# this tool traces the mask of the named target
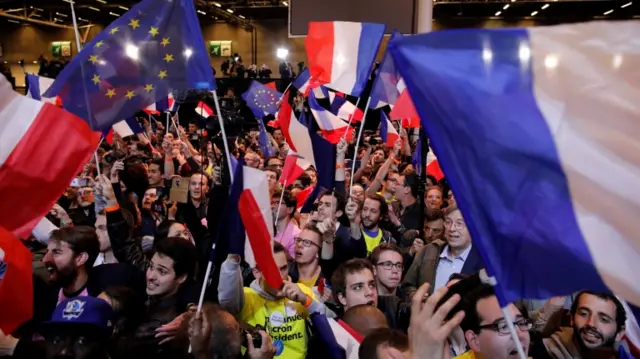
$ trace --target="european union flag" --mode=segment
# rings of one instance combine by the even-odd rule
[[[282,98],[282,94],[254,80],[253,80],[248,90],[242,94],[242,98],[246,101],[247,105],[256,117],[261,118],[268,114],[275,114],[278,110],[277,102]]]
[[[65,109],[88,121],[94,130],[103,130],[109,128],[115,123],[134,114],[149,105],[167,97],[170,91],[192,88],[215,90],[215,82],[194,6],[193,0],[143,0],[109,26],[86,46],[61,73],[44,95],[48,97],[61,96]]]

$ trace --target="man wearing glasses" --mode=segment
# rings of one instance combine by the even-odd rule
[[[517,344],[512,338],[508,325],[492,287],[488,285],[482,285],[463,296],[463,305],[465,316],[460,326],[463,331],[468,345],[471,351],[455,358],[458,359],[466,359],[470,358],[481,359],[518,359]],[[533,325],[531,320],[525,317],[521,311],[512,302],[506,309],[513,322],[519,342],[521,343],[525,353],[529,351],[530,340],[529,331]]]

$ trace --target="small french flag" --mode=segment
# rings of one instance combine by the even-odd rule
[[[122,138],[145,132],[137,120],[133,117],[122,121],[118,122],[112,126],[114,132],[118,134]]]
[[[311,76],[308,68],[307,68],[299,74],[292,83],[292,86],[296,88],[299,92],[305,94],[303,95],[307,96],[310,89]]]
[[[305,43],[309,64],[310,74],[312,78],[316,79],[330,88],[356,97],[360,96],[366,85],[383,36],[385,28],[385,24],[346,22],[335,21],[337,22],[310,22],[308,34]]]
[[[41,97],[53,83],[55,79],[35,75],[31,74],[27,74],[27,79],[28,91],[26,96],[33,99],[53,104],[58,106],[62,106],[62,102],[59,96],[53,98]]]
[[[282,174],[279,180],[281,184],[285,185],[289,185],[295,182],[295,180],[303,174],[305,170],[311,167],[311,162],[306,160],[290,149],[289,150],[282,170]]]
[[[310,93],[308,102],[311,111],[323,135],[329,143],[336,144],[346,135],[346,141],[351,141],[353,134],[353,128],[335,115],[318,104],[316,98],[315,91]]]
[[[205,103],[202,101],[200,101],[195,109],[196,113],[201,116],[205,118],[210,117],[214,115],[214,111]]]
[[[395,146],[395,144],[400,138],[399,134],[384,112],[385,111],[381,111],[381,115],[380,132],[382,140],[385,142],[386,147],[391,147]]]
[[[360,345],[363,339],[358,333],[341,320],[337,321],[322,314],[316,313],[312,313],[310,318],[313,325],[314,333],[317,334],[332,358],[358,359],[358,353]]]
[[[363,119],[363,111],[361,110],[352,103],[345,98],[343,94],[334,92],[330,92],[329,95],[331,111],[335,114],[340,118],[346,121],[350,121],[354,123],[359,122]]]

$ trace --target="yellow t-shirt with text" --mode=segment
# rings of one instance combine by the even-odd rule
[[[284,298],[274,301],[268,301],[251,288],[244,287],[245,304],[240,314],[240,319],[252,326],[262,326],[267,331],[271,338],[273,344],[276,348],[276,358],[287,359],[303,359],[306,357],[308,338],[306,327],[306,321],[309,315],[307,308],[303,304]],[[315,300],[312,290],[308,287],[304,285],[298,284],[301,290]]]

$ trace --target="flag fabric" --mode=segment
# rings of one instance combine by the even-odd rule
[[[311,77],[330,88],[359,98],[367,83],[385,30],[385,24],[346,22],[335,21],[337,22],[309,22],[309,30],[305,42]]]
[[[309,107],[324,137],[332,144],[337,144],[346,135],[347,142],[351,140],[353,135],[353,128],[347,123],[323,107],[319,105],[316,99],[315,90],[310,93],[308,100]]]
[[[275,81],[271,81],[271,82],[266,83],[265,86],[276,91],[277,91],[277,89]]]
[[[300,177],[307,169],[311,167],[311,163],[290,149],[285,159],[285,162],[282,170],[282,174],[279,181],[282,185],[289,185],[294,183],[296,179]]]
[[[310,89],[311,89],[310,85],[312,80],[310,75],[309,68],[306,68],[293,80],[292,85],[294,87],[301,93],[302,93],[306,96],[307,96]]]
[[[168,111],[172,112],[177,111],[177,104],[171,92],[169,92],[167,99],[167,109],[164,111]]]
[[[427,163],[426,168],[427,174],[429,174],[435,177],[438,181],[444,177],[444,173],[440,167],[438,159],[431,148],[429,148],[429,150],[427,154]]]
[[[377,109],[387,105],[394,105],[405,86],[401,76],[389,51],[386,51],[375,78],[373,82],[370,98],[370,108]],[[402,37],[402,34],[396,30],[394,30],[389,39],[388,44]]]
[[[335,358],[358,359],[359,346],[363,339],[355,330],[341,320],[337,321],[322,314],[317,313],[313,313],[310,317],[314,332],[320,338],[331,358]]]
[[[300,191],[296,196],[296,207],[297,211],[301,211],[308,199],[311,195],[314,189],[313,185],[308,187]]]
[[[53,83],[54,79],[31,74],[27,74],[26,78],[28,90],[26,96],[32,98],[36,100],[47,102],[60,106],[62,105],[61,99],[57,96],[50,98],[42,96]]]
[[[99,34],[67,65],[44,95],[49,98],[59,94],[66,110],[89,122],[93,130],[104,130],[124,118],[128,118],[149,105],[167,97],[171,89],[214,89],[215,85],[208,52],[205,47],[193,1],[189,0],[160,1],[154,0],[145,0],[138,3],[108,26],[104,31]]]
[[[417,117],[406,117],[401,119],[401,122],[402,128],[420,128],[420,119]]]
[[[405,88],[405,90],[401,92],[395,104],[396,105],[392,105],[392,109],[389,116],[392,120],[401,120],[405,118],[415,118],[419,119],[418,113],[417,113],[409,92]]]
[[[416,172],[416,173],[419,177],[422,173],[423,168],[422,163],[422,144],[421,137],[419,137],[416,143],[416,145],[412,155],[412,159],[411,162],[413,167]]]
[[[5,228],[0,227],[0,306],[5,309],[0,317],[0,329],[7,335],[13,332],[17,327],[31,318],[33,314],[32,254],[22,242]]]
[[[640,309],[634,306],[630,306],[623,298],[617,297],[623,305],[627,315],[627,319],[625,325],[625,333],[623,340],[626,345],[624,345],[624,350],[628,350],[627,354],[629,358],[640,358],[640,328],[638,318],[640,318]]]
[[[278,110],[278,106],[277,102],[283,97],[281,93],[253,79],[248,90],[241,96],[256,117],[261,119],[268,114],[275,114]]]
[[[25,97],[14,92],[4,76],[0,76],[0,194],[2,200],[0,204],[0,225],[18,236],[26,238],[41,218],[45,216],[68,186],[72,179],[90,159],[98,145],[100,133],[92,132],[87,123],[76,116],[54,105]]]
[[[342,96],[337,92],[329,92],[330,106],[331,112],[340,118],[348,122],[356,123],[362,121],[364,113],[354,104],[347,100],[343,94]]]
[[[275,155],[275,150],[271,144],[265,127],[264,123],[262,119],[258,119],[259,131],[259,144],[266,158],[270,157]]]
[[[258,267],[267,282],[272,288],[279,289],[283,284],[282,278],[273,256],[273,223],[268,183],[265,172],[245,166],[241,161],[235,170],[234,181],[231,188],[230,197],[226,206],[224,223],[228,226],[226,235],[218,240],[225,240],[230,253],[241,255],[251,268]]]
[[[400,138],[399,134],[390,121],[384,111],[380,111],[381,115],[380,130],[381,137],[383,142],[384,142],[386,147],[394,147],[396,143]]]
[[[458,29],[402,38],[391,44],[390,50],[405,81],[450,184],[488,271],[498,282],[496,291],[502,305],[520,298],[544,298],[568,294],[583,289],[601,291],[610,290],[634,305],[640,305],[640,287],[633,273],[640,269],[640,198],[640,176],[638,156],[640,125],[640,108],[635,105],[640,88],[635,62],[640,46],[636,39],[640,29],[640,21],[598,22],[523,29]]]
[[[215,114],[214,110],[209,107],[205,102],[201,101],[196,105],[195,112],[199,115],[205,118],[211,117]]]
[[[171,107],[173,107],[173,97],[171,93],[169,93],[168,97],[160,99],[159,101],[153,103],[145,108],[143,111],[149,114],[156,115],[160,115],[162,112],[170,110]]]
[[[112,126],[114,132],[118,134],[122,138],[142,133],[145,133],[142,127],[136,119],[135,117],[131,117],[131,118],[121,121],[117,123]]]

